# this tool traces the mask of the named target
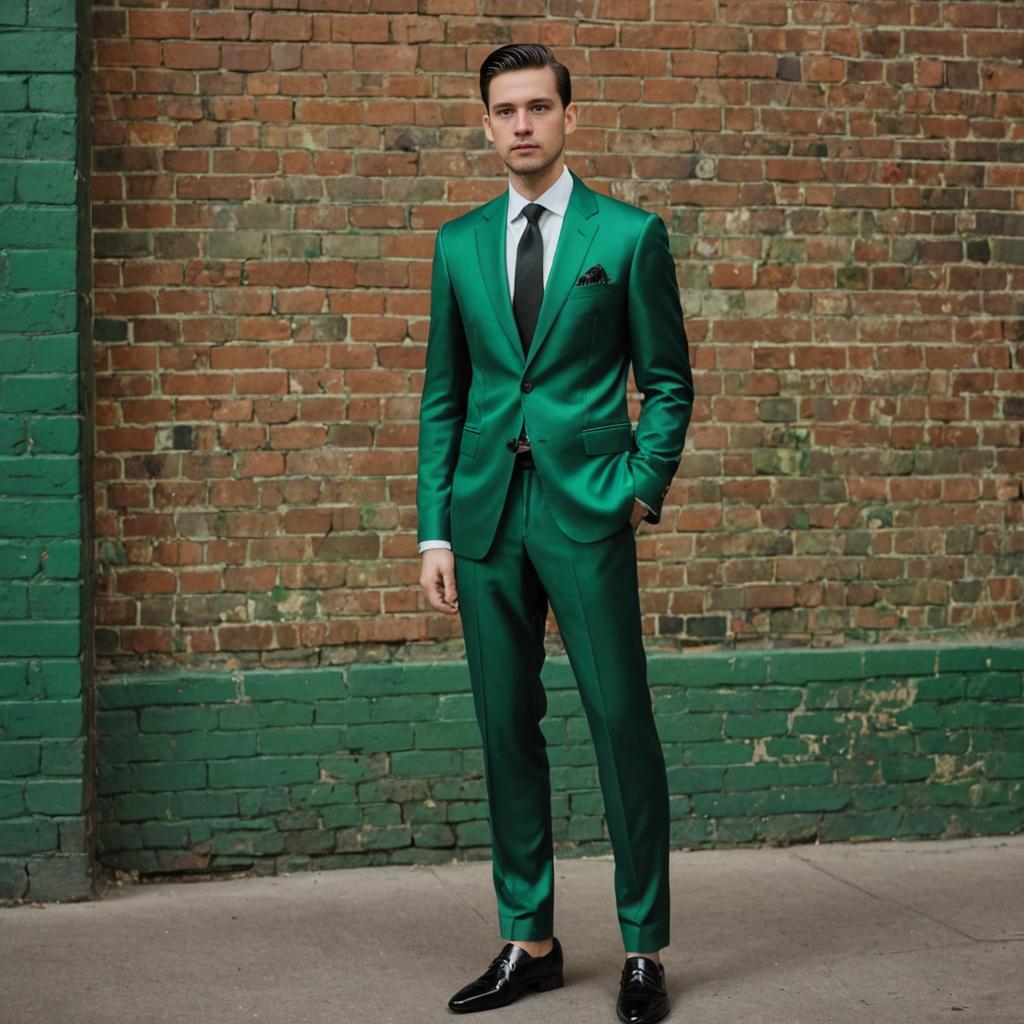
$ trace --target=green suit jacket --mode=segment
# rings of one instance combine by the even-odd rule
[[[637,496],[654,510],[643,518],[658,523],[662,502],[678,467],[692,410],[693,383],[678,287],[667,231],[659,216],[593,191],[572,173],[573,188],[561,228],[528,356],[524,356],[511,304],[505,254],[508,189],[489,202],[443,225],[436,235],[432,274],[430,320],[419,422],[417,490],[418,540],[447,539],[456,555],[484,558],[493,540],[513,470],[513,444],[523,418],[550,512],[560,529],[577,542],[595,541],[619,529],[630,519]],[[643,401],[635,431],[629,418],[626,390],[630,361]],[[608,283],[579,285],[578,278],[596,263],[611,277]]]

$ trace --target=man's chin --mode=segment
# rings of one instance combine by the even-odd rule
[[[544,171],[554,162],[555,157],[549,157],[536,149],[524,151],[511,151],[505,160],[506,166],[520,174],[532,174]]]

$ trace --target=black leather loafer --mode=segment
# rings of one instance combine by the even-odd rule
[[[650,1024],[661,1019],[669,1013],[670,1003],[665,984],[664,965],[648,957],[637,955],[626,958],[620,980],[620,989],[617,1001],[617,1012],[619,1019],[627,1024]]]
[[[507,942],[482,975],[459,990],[448,1002],[449,1010],[460,1013],[484,1010],[509,1004],[527,990],[546,991],[563,986],[563,952],[558,938],[554,936],[552,949],[546,955],[533,957],[514,942]]]

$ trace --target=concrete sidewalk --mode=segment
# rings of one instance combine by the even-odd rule
[[[453,992],[483,971],[502,945],[497,931],[490,862],[339,870],[274,877],[121,886],[94,902],[0,908],[0,1020],[5,1024],[179,1024],[183,1021],[285,1024],[413,1024],[457,1020],[616,1024],[614,1005],[623,952],[615,918],[612,859],[556,860],[556,933],[564,945],[566,986],[548,993],[529,993],[509,1007],[457,1018],[444,1005]],[[938,1024],[1020,1024],[1024,1019],[1024,835],[929,842],[886,842],[672,853],[673,943],[662,951],[673,1009],[666,1020],[686,1024]]]

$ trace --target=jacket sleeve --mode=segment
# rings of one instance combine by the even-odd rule
[[[669,245],[668,233],[660,216],[652,213],[641,230],[630,270],[628,289],[628,312],[633,373],[643,400],[635,435],[638,450],[628,452],[629,465],[634,477],[635,495],[653,510],[642,518],[649,523],[659,523],[662,503],[678,467],[692,411],[694,393],[691,368],[674,262]]]
[[[466,409],[471,370],[463,323],[451,283],[444,248],[444,224],[436,234],[432,270],[430,316],[423,385],[419,414],[417,491],[418,541],[433,539],[450,541],[450,506],[452,481]]]

